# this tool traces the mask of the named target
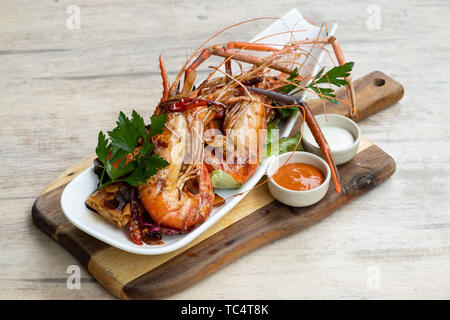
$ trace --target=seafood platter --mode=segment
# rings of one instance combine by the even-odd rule
[[[336,24],[314,24],[301,16],[298,10],[293,9],[280,18],[259,18],[241,22],[221,30],[204,40],[180,68],[173,80],[168,78],[163,55],[158,60],[162,81],[160,102],[146,113],[116,111],[119,119],[109,132],[99,132],[95,152],[63,173],[47,187],[34,204],[32,213],[35,224],[73,254],[103,286],[113,294],[123,299],[156,298],[165,297],[193,284],[223,266],[257,248],[312,225],[387,179],[395,170],[395,160],[363,136],[356,122],[402,99],[403,86],[379,70],[356,80],[351,79],[354,62],[345,60],[344,49],[335,36]],[[268,20],[269,26],[249,41],[235,38],[221,44],[213,41],[226,30],[263,19]],[[207,65],[211,70],[206,78],[198,79],[196,70]],[[211,67],[211,61],[220,61]]]

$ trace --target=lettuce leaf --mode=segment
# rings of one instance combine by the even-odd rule
[[[267,158],[273,155],[277,155],[288,152],[296,151],[300,151],[304,150],[301,142],[296,150],[295,148],[300,138],[300,134],[297,134],[293,137],[288,137],[282,138],[278,140],[278,147],[274,140],[266,145],[266,150],[265,154]]]

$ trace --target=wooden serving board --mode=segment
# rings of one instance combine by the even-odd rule
[[[60,207],[60,197],[64,186],[78,174],[91,165],[94,154],[68,169],[47,187],[35,202],[32,211],[33,220],[36,225],[75,256],[97,281],[115,296],[124,299],[151,299],[167,297],[190,286],[238,258],[264,245],[303,229],[323,219],[345,204],[367,192],[389,178],[395,170],[395,161],[380,148],[363,138],[357,154],[350,162],[338,167],[343,185],[343,194],[337,195],[332,186],[323,200],[313,206],[302,208],[295,208],[284,205],[275,200],[264,186],[250,192],[239,204],[212,227],[189,245],[174,252],[155,256],[146,256],[129,253],[113,247],[96,239],[74,227],[64,216]],[[403,95],[403,87],[397,82],[379,71],[375,71],[354,82],[358,107],[358,121],[400,100]],[[327,112],[348,115],[347,106],[326,103]],[[322,113],[323,106],[321,101],[310,101],[310,105],[314,113]],[[337,92],[338,97],[345,99],[346,93],[342,89]],[[292,132],[299,131],[297,126]]]

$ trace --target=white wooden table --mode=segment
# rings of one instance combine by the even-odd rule
[[[158,53],[163,53],[171,78],[188,54],[213,32],[232,23],[254,17],[280,16],[292,7],[297,7],[307,17],[317,22],[339,22],[337,35],[349,60],[356,62],[354,79],[378,68],[403,84],[406,92],[402,102],[360,123],[363,133],[392,156],[397,161],[397,171],[390,180],[313,227],[263,248],[241,259],[173,298],[256,298],[313,298],[450,298],[450,149],[449,32],[450,3],[446,1],[383,1],[376,6],[370,1],[340,1],[339,7],[324,1],[191,1],[187,2],[167,1],[0,1],[0,227],[0,298],[77,298],[109,299],[114,298],[81,268],[81,289],[67,289],[67,267],[78,263],[71,255],[32,224],[30,212],[33,202],[45,186],[62,171],[94,150],[98,130],[111,128],[120,109],[128,113],[132,108],[150,116],[162,91],[157,62]],[[220,41],[249,39],[266,25],[268,21],[259,21],[220,37]],[[77,5],[81,10],[80,30],[66,27],[68,5]],[[207,72],[207,63],[199,71]]]

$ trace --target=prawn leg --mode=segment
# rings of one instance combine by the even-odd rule
[[[220,56],[226,58],[226,69],[230,70],[229,60],[232,59],[258,66],[268,62],[270,68],[289,74],[292,70],[280,64],[272,63],[271,59],[257,57],[246,53],[242,53],[241,50],[248,50],[268,52],[277,52],[281,50],[264,44],[241,42],[228,42],[226,46],[221,47],[213,46],[203,49],[203,50],[190,66],[185,69],[185,79],[182,94],[184,95],[192,89],[192,75],[198,67],[212,55]],[[173,83],[169,95],[174,92],[175,83]]]
[[[356,113],[356,97],[353,82],[351,76],[348,76],[348,77],[344,79],[347,81],[347,85],[346,85],[348,97],[349,97],[351,107],[350,110],[350,115],[355,117]],[[333,35],[329,40],[333,48],[333,50],[340,66],[344,65],[346,62],[343,51],[339,43]]]

